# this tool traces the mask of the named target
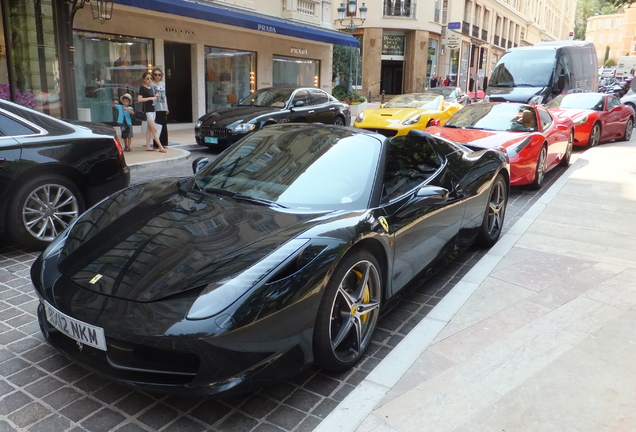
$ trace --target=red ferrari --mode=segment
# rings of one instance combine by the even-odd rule
[[[568,166],[572,150],[574,127],[572,121],[566,117],[562,118],[554,117],[545,107],[514,103],[479,103],[466,106],[454,114],[443,127],[433,126],[426,128],[428,132],[463,144],[471,148],[484,148],[501,147],[505,149],[510,159],[511,171],[511,186],[531,184],[536,190],[542,186],[546,172],[557,166]]]
[[[596,93],[574,93],[561,95],[544,105],[552,114],[562,118],[568,117],[573,121],[575,128],[574,145],[586,146],[585,145],[593,146],[616,139],[620,140],[629,141],[631,137],[634,123],[634,110],[627,105],[622,104],[620,100],[613,94]]]

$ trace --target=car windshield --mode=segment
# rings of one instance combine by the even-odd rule
[[[209,166],[195,175],[193,188],[204,193],[228,195],[261,203],[302,210],[350,210],[367,208],[370,200],[372,185],[375,178],[382,142],[377,138],[364,133],[320,125],[275,125],[261,129],[250,135],[222,154]]]
[[[429,110],[439,110],[443,100],[443,96],[432,94],[403,94],[391,99],[388,103],[383,106],[386,108],[409,108]]]
[[[518,51],[510,51],[503,56],[495,67],[489,81],[489,86],[494,87],[502,86],[505,87],[543,87],[548,86],[554,69],[556,58],[556,50],[520,50]]]
[[[466,106],[453,115],[446,123],[445,127],[499,131],[524,132],[537,131],[537,122],[535,110],[531,106],[519,104],[507,103],[500,104],[475,104]]]
[[[427,91],[427,92],[441,95],[447,98],[451,97],[455,97],[454,93],[455,89],[454,88],[446,87],[442,87],[440,88],[432,88],[428,90]]]
[[[259,90],[242,100],[238,105],[242,106],[273,107],[284,108],[294,89],[290,88],[268,88]]]
[[[604,96],[594,93],[574,93],[570,94],[560,95],[545,105],[547,108],[576,109],[602,111],[604,107]]]

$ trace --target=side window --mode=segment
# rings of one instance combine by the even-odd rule
[[[292,104],[292,106],[296,106],[297,102],[303,102],[305,106],[309,105],[309,95],[307,91],[305,90],[299,90],[294,96]]]
[[[329,100],[328,94],[320,90],[316,89],[317,90],[310,90],[311,100],[311,105],[317,105],[326,104]]]
[[[392,139],[390,143],[383,181],[384,193],[383,200],[392,200],[412,190],[422,184],[436,172],[442,166],[442,158],[437,154],[429,141],[425,137],[411,136],[399,136]]]
[[[33,134],[37,132],[13,119],[2,114],[0,114],[0,136],[14,136],[29,135]]]
[[[548,111],[541,107],[537,107],[537,109],[540,115],[540,119],[543,131],[550,127],[550,126],[553,122],[553,118],[551,116]]]
[[[621,102],[615,97],[609,97],[608,110],[608,111],[611,110],[616,107],[621,105]]]

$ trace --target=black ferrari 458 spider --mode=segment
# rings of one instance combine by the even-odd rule
[[[475,241],[487,248],[496,242],[501,234],[509,188],[509,165],[507,155],[498,149],[475,151],[419,130],[391,139],[363,130],[319,124],[270,125],[248,136],[196,172],[192,178],[158,180],[129,187],[94,206],[81,216],[46,249],[32,266],[32,279],[40,299],[39,318],[44,337],[68,358],[97,373],[143,389],[194,395],[214,395],[243,392],[295,374],[312,364],[331,370],[344,370],[359,361],[370,344],[382,308],[416,276],[427,276]]]

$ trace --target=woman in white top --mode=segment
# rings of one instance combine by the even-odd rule
[[[152,71],[152,76],[153,80],[151,84],[151,87],[157,97],[157,100],[154,104],[156,115],[156,124],[162,125],[161,130],[159,135],[159,139],[163,147],[168,147],[167,116],[169,112],[167,103],[165,82],[163,80],[163,73],[160,67],[155,67]]]

